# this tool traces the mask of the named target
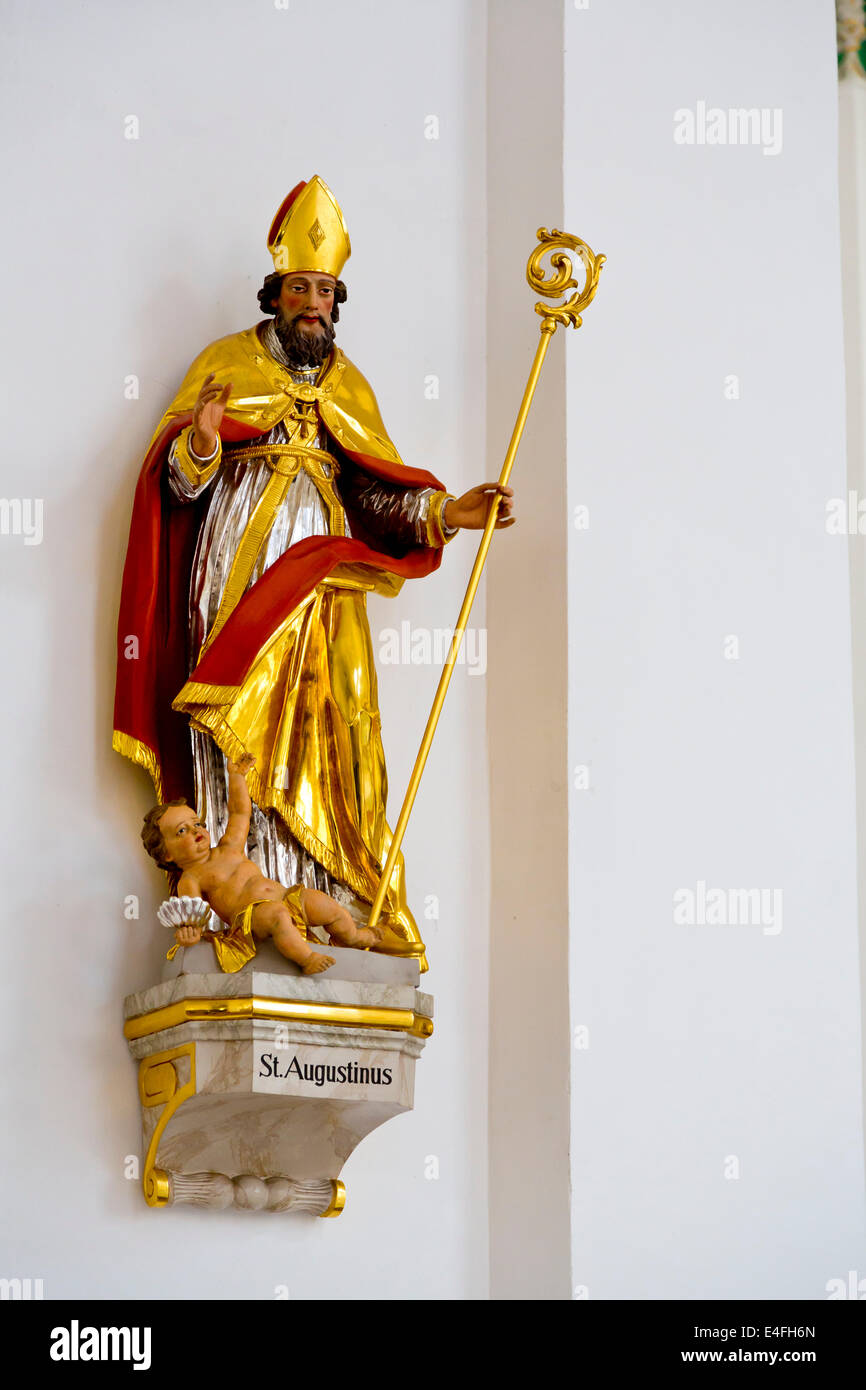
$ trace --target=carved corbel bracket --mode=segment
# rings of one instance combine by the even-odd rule
[[[386,975],[386,980],[326,980],[253,969],[260,957],[236,974],[184,974],[127,999],[125,1035],[139,1066],[138,1082],[144,1138],[143,1192],[149,1207],[189,1206],[337,1216],[345,1205],[345,1189],[339,1175],[347,1158],[368,1132],[414,1105],[414,1065],[432,1031],[432,999],[416,989],[417,962],[381,958],[375,963],[367,953],[364,971]],[[359,953],[331,949],[356,964]]]

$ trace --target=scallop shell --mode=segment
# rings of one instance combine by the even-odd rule
[[[162,903],[157,911],[157,918],[163,926],[172,929],[186,925],[205,928],[211,916],[211,908],[201,897],[172,897]]]

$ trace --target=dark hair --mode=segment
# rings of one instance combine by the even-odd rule
[[[278,306],[277,302],[283,280],[288,272],[273,272],[265,277],[262,287],[258,293],[258,300],[262,312],[273,315],[277,313]],[[339,305],[347,301],[347,289],[345,283],[338,279],[334,288],[334,300],[331,312],[331,321],[336,324],[339,320]]]
[[[160,868],[172,873],[178,873],[178,866],[167,858],[165,846],[159,824],[161,817],[169,808],[190,805],[184,797],[154,806],[145,816],[141,836],[145,850],[155,861]]]

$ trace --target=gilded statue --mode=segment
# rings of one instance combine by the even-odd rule
[[[392,839],[386,816],[387,782],[372,644],[366,609],[367,593],[396,595],[406,579],[425,577],[439,566],[445,545],[461,529],[482,530],[496,498],[498,529],[514,524],[512,490],[501,483],[484,483],[455,498],[427,469],[405,466],[387,433],[371,386],[336,344],[336,326],[348,293],[341,275],[351,248],[343,214],[330,189],[318,176],[293,188],[277,211],[267,239],[274,266],[258,294],[263,319],[210,345],[194,360],[151,440],[136,489],[120,606],[114,748],[149,771],[161,808],[182,798],[218,848],[229,828],[231,787],[240,766],[251,797],[247,844],[235,846],[270,883],[326,895],[360,926],[367,920]],[[359,943],[383,952],[423,958],[424,944],[407,900],[403,856],[399,854],[387,883],[381,929]],[[159,833],[171,834],[176,820],[157,815]]]

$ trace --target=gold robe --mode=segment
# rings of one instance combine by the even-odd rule
[[[403,582],[399,575],[376,565],[346,562],[317,582],[267,633],[241,677],[228,684],[197,681],[195,670],[172,704],[232,759],[252,753],[256,766],[246,779],[258,807],[277,812],[299,844],[332,875],[368,903],[374,896],[391,838],[386,820],[387,778],[381,735],[376,675],[366,609],[366,592],[397,593]],[[293,477],[302,467],[320,492],[332,537],[347,534],[339,486],[340,451],[383,464],[389,478],[404,471],[410,488],[417,474],[404,468],[385,430],[370,386],[342,352],[335,350],[314,387],[298,385],[264,349],[255,328],[212,344],[192,365],[163,424],[189,411],[208,372],[233,385],[226,415],[246,432],[263,435],[282,420],[288,443],[276,447],[254,440],[240,445],[240,452],[267,462],[272,474],[252,513],[230,567],[218,612],[200,652],[204,657],[247,591],[253,566]],[[424,958],[420,934],[406,901],[403,858],[399,857],[391,878],[382,920],[388,931],[382,950]],[[432,549],[445,544],[441,511],[448,494],[438,489],[430,499],[425,538]],[[179,437],[178,460],[191,482],[203,478],[202,465],[188,452],[188,431]],[[334,454],[315,447],[323,424],[334,443]],[[220,455],[204,469],[209,474],[220,468]]]

